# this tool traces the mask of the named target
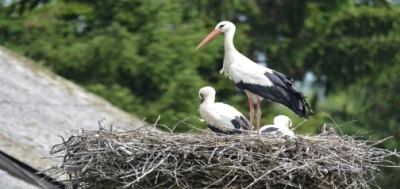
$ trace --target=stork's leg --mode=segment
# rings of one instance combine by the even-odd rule
[[[248,99],[250,110],[249,114],[250,118],[250,127],[249,125],[250,134],[253,130],[253,126],[254,114],[254,108],[253,101],[252,97],[248,96]]]
[[[260,119],[262,114],[260,104],[260,98],[259,96],[255,97],[257,98],[257,115],[256,113],[257,121],[257,132],[259,135],[260,123]]]

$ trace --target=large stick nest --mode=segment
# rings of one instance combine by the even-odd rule
[[[51,158],[63,158],[63,164],[47,170],[53,176],[65,174],[69,175],[70,179],[62,181],[67,185],[74,188],[205,188],[325,188],[370,188],[374,181],[375,176],[380,173],[379,166],[386,166],[393,163],[386,159],[390,156],[400,157],[398,153],[373,146],[383,141],[372,141],[359,137],[338,135],[332,129],[315,136],[297,136],[292,138],[273,136],[243,135],[219,136],[209,132],[203,132],[199,134],[178,134],[157,132],[152,130],[134,130],[127,132],[115,132],[109,129],[85,130],[74,131],[68,140],[54,146],[51,152]]]

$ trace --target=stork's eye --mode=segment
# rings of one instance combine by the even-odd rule
[[[224,24],[223,24],[218,27],[221,28],[225,26]]]

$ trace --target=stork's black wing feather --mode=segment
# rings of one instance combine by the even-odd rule
[[[312,111],[305,99],[306,97],[293,86],[293,79],[279,72],[272,71],[272,73],[268,72],[263,73],[274,85],[270,86],[259,84],[245,83],[241,81],[235,85],[240,89],[250,91],[251,93],[256,94],[264,98],[275,102],[280,103],[287,107],[296,113],[300,117],[308,118],[309,117],[306,112],[306,106],[312,113]]]
[[[249,126],[250,124],[248,120],[243,116],[235,116],[235,119],[231,120],[231,123],[234,125],[235,129],[249,130]]]
[[[267,127],[267,128],[260,131],[262,135],[263,134],[270,133],[271,132],[278,131],[278,128],[276,127]]]

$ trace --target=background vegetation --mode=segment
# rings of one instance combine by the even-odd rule
[[[199,105],[198,90],[205,85],[210,85],[217,89],[217,100],[231,104],[247,115],[248,109],[245,95],[236,89],[232,81],[219,74],[223,58],[223,38],[219,37],[199,50],[194,50],[198,43],[222,20],[232,20],[238,27],[234,45],[244,54],[257,62],[266,63],[268,67],[287,74],[297,80],[296,84],[308,96],[315,113],[310,119],[295,131],[301,133],[317,132],[322,123],[334,123],[325,113],[334,118],[337,124],[352,122],[341,127],[342,132],[350,134],[367,132],[375,138],[400,135],[400,111],[399,104],[400,82],[398,78],[400,70],[400,9],[397,5],[400,1],[390,0],[235,0],[105,0],[99,1],[83,0],[2,0],[0,4],[0,44],[31,58],[62,76],[67,78],[98,94],[118,106],[152,123],[161,115],[160,123],[173,127],[180,120],[193,116],[199,116],[197,109]],[[274,116],[284,114],[292,118],[295,124],[303,121],[281,105],[264,102],[262,124],[271,123]],[[378,180],[382,188],[398,188],[400,184],[400,171],[390,169]],[[396,137],[380,147],[391,149],[400,148],[400,140]],[[199,127],[206,126],[193,117],[188,122]],[[189,129],[182,123],[178,127],[182,132]]]

